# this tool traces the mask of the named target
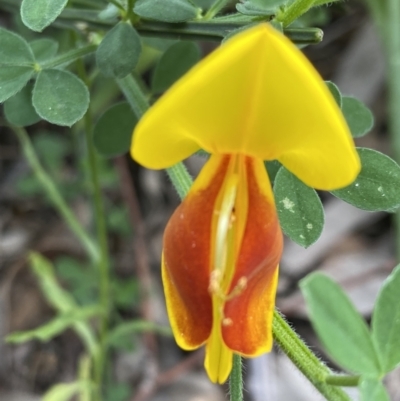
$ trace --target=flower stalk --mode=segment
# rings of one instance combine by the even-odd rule
[[[328,401],[350,401],[349,396],[340,388],[327,383],[326,378],[331,376],[332,372],[318,358],[289,325],[279,311],[275,310],[273,324],[273,333],[275,341],[281,349],[290,359],[294,364],[314,386]]]
[[[230,391],[230,401],[243,401],[243,389],[242,366],[242,358],[238,355],[234,355],[233,360],[233,365],[232,370],[229,381]]]

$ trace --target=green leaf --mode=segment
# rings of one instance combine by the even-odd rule
[[[69,312],[72,310],[76,310],[77,306],[74,300],[70,294],[60,287],[55,276],[52,264],[45,258],[39,254],[32,252],[29,257],[32,269],[37,278],[43,294],[50,305],[60,312],[65,313]]]
[[[237,3],[236,6],[237,11],[245,15],[256,16],[273,15],[277,12],[278,8],[287,2],[287,0],[245,0],[240,3]]]
[[[339,106],[340,107],[342,107],[342,96],[340,91],[336,84],[330,81],[325,81],[325,82],[328,87],[328,88]]]
[[[69,72],[55,69],[49,69],[47,70],[42,70],[38,75],[33,92],[33,106],[40,117],[52,123],[63,126],[70,126],[82,118],[88,108],[89,102],[89,93],[85,84],[78,78]]]
[[[270,182],[271,182],[271,185],[274,185],[275,180],[276,176],[280,169],[281,169],[282,165],[278,160],[274,160],[270,161],[265,161],[264,164],[267,170]]]
[[[312,323],[324,347],[332,358],[342,367],[354,373],[379,376],[381,372],[378,359],[369,330],[365,322],[341,288],[334,281],[320,273],[312,273],[300,282],[301,289],[306,301]]]
[[[366,377],[363,377],[359,385],[360,393],[360,401],[391,401],[386,390],[382,383],[377,379],[370,378]]]
[[[174,44],[163,54],[155,68],[151,85],[153,93],[161,93],[168,89],[173,83],[183,75],[194,65],[200,60],[200,51],[198,47],[194,42],[182,41]]]
[[[92,386],[89,381],[81,381],[83,380],[77,382],[56,384],[47,391],[42,398],[42,401],[70,401],[74,395],[84,392],[87,392],[91,390]]]
[[[29,28],[34,31],[40,32],[46,27],[52,23],[59,15],[67,4],[68,0],[23,0],[21,6],[21,17],[24,24]]]
[[[22,127],[31,125],[41,120],[40,119],[32,105],[32,92],[33,84],[29,82],[21,91],[16,94],[5,101],[4,106],[4,114],[7,121],[11,124]]]
[[[0,66],[10,66],[29,67],[33,68],[35,62],[33,53],[29,45],[24,38],[12,32],[5,29],[0,28]]]
[[[191,20],[197,17],[201,10],[193,5],[190,1],[186,0],[137,0],[134,7],[134,12],[142,18],[174,23],[175,22],[182,22]]]
[[[27,83],[30,80],[34,73],[33,69],[29,67],[22,67],[0,66],[0,102],[3,102],[19,92]]]
[[[53,57],[57,54],[58,48],[58,42],[54,40],[47,38],[41,38],[30,42],[30,45],[36,60],[39,62],[42,62],[49,59]]]
[[[355,98],[346,96],[342,98],[342,112],[346,120],[351,132],[352,136],[355,138],[361,137],[366,134],[372,129],[374,122],[373,114],[362,102]]]
[[[275,178],[274,185],[274,193],[279,220],[284,233],[295,242],[304,247],[308,247],[318,239],[322,231],[324,223],[324,214],[321,202],[315,190],[307,186],[286,169],[282,167],[278,172]]]
[[[106,5],[106,6],[103,10],[98,13],[98,18],[105,21],[116,21],[119,15],[120,15],[120,11],[118,7],[111,3],[110,3]]]
[[[143,44],[147,47],[149,47],[153,49],[155,49],[160,52],[165,52],[169,47],[178,42],[177,40],[173,39],[158,37],[143,37],[142,40]]]
[[[99,119],[94,128],[94,144],[98,152],[103,155],[109,157],[114,156],[128,152],[131,144],[133,128],[134,128],[138,120],[128,103],[124,102],[111,106]]]
[[[101,315],[101,310],[99,306],[91,306],[88,307],[76,309],[66,313],[60,314],[48,323],[33,330],[13,333],[6,337],[6,341],[10,343],[21,343],[36,339],[45,343],[63,332],[78,322],[83,322],[93,317]]]
[[[386,280],[381,289],[378,296],[372,318],[372,336],[376,347],[379,353],[384,372],[388,373],[400,364],[400,274],[400,265],[398,265]]]
[[[33,54],[27,42],[23,38],[16,34],[7,30],[0,28],[0,102],[3,102],[20,91],[27,83],[34,74],[34,64],[35,62]]]
[[[361,209],[372,211],[392,211],[396,209],[400,206],[400,166],[393,160],[387,156],[374,150],[363,148],[358,148],[357,151],[361,159],[362,169],[356,180],[350,185],[342,189],[331,192],[339,198]]]
[[[129,24],[125,22],[120,22],[107,33],[97,49],[96,54],[96,62],[101,72],[107,77],[122,78],[129,74],[135,67],[139,59],[141,51],[141,42],[140,37],[134,28]]]

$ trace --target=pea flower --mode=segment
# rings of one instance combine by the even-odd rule
[[[187,196],[171,217],[165,230],[163,247],[162,276],[168,312],[175,339],[182,349],[191,350],[206,344],[205,368],[212,382],[224,383],[231,371],[233,353],[252,358],[272,349],[272,322],[278,274],[278,265],[282,251],[282,237],[270,184],[263,161],[276,159],[306,184],[318,189],[333,190],[350,184],[357,176],[360,165],[349,130],[337,105],[321,78],[301,52],[286,38],[267,24],[261,24],[233,37],[192,69],[169,89],[143,117],[134,131],[131,152],[133,158],[146,167],[156,169],[168,168],[202,148],[211,154]]]

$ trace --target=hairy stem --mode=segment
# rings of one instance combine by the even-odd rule
[[[230,401],[243,401],[243,388],[242,365],[242,360],[241,356],[234,354],[233,357],[233,364],[232,371],[230,375],[229,383],[230,393]]]
[[[350,401],[348,395],[340,388],[327,384],[326,379],[332,373],[307,346],[297,334],[292,329],[280,313],[276,310],[274,311],[273,330],[274,339],[282,350],[291,360],[295,365],[325,398],[329,401]]]

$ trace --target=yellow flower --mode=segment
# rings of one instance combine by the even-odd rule
[[[200,149],[206,150],[211,156],[195,181],[188,195],[172,216],[165,230],[162,275],[168,312],[176,341],[183,349],[190,350],[206,344],[205,368],[212,382],[225,382],[231,370],[233,353],[251,357],[270,351],[272,344],[272,321],[278,273],[278,265],[282,250],[282,238],[270,183],[262,160],[276,159],[306,184],[319,189],[330,190],[349,185],[356,177],[361,167],[348,128],[338,107],[321,78],[301,52],[285,37],[265,23],[237,35],[202,61],[172,87],[144,116],[135,129],[131,150],[132,157],[146,167],[156,169],[169,167]]]

